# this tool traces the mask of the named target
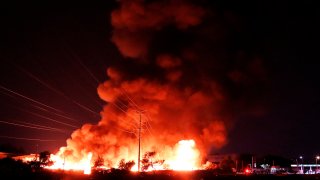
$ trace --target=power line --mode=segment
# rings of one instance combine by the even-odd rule
[[[140,110],[141,109],[132,99],[131,97],[130,99],[130,97],[124,88],[120,88],[121,93],[126,96],[129,101],[138,109],[136,110]]]
[[[10,136],[4,136],[0,135],[0,138],[4,138],[13,139],[21,140],[36,141],[58,141],[60,140],[46,139],[41,139],[27,138],[16,137]]]
[[[15,120],[17,122],[24,124],[31,125],[32,126],[45,128],[54,130],[58,130],[64,132],[69,132],[70,130],[63,129],[47,126],[42,125],[31,123],[21,121]]]
[[[23,98],[38,104],[48,108],[56,111],[61,113],[65,113],[64,112],[58,109],[45,104],[31,98],[21,94],[10,89],[3,87],[5,86],[0,85],[0,88],[5,90],[11,93]]]
[[[124,129],[115,127],[117,129],[124,132],[129,133],[136,135],[135,132],[131,131],[125,130]]]
[[[146,111],[145,116],[147,120],[147,124],[150,128],[152,131],[153,129],[149,121],[152,121],[150,116]]]
[[[47,111],[49,110],[43,108],[36,105],[29,104],[31,105],[29,106],[32,106],[45,112],[50,113],[57,116],[70,120],[74,122],[79,122],[79,121],[73,118],[59,114],[51,111]]]
[[[66,119],[71,120],[75,122],[77,122],[79,121],[72,118],[65,115],[60,114],[53,111],[50,111],[42,107],[38,106],[34,104],[28,104],[31,106],[46,112],[56,115],[60,117],[62,117]],[[28,100],[33,102],[34,103],[41,105],[48,108],[47,106],[48,106],[28,97],[13,91],[13,90],[8,89],[0,85],[0,89],[1,88],[19,97],[21,97]],[[5,92],[1,91],[1,93],[10,97],[17,100],[17,98],[12,95],[9,94]],[[50,106],[49,107],[50,109],[55,110],[59,112],[65,113],[64,112],[58,109],[54,108]],[[19,107],[18,109],[20,109]]]
[[[120,98],[117,98],[116,101],[119,102],[123,107],[124,105],[124,108],[128,109],[129,107],[123,102],[122,102]]]
[[[32,126],[20,124],[18,123],[14,123],[12,122],[2,121],[0,119],[0,123],[8,124],[12,125],[17,126],[28,128],[42,130],[49,131],[64,132],[59,130],[54,129],[39,127]]]
[[[121,121],[120,122],[121,124],[121,122],[124,123],[130,127],[132,126],[133,129],[134,127],[134,129],[138,127],[139,126],[137,126],[133,123],[128,121],[121,118],[117,115],[115,113],[111,112],[116,118],[116,119]],[[110,119],[116,122],[119,123],[119,121],[116,121],[113,119],[115,118]]]
[[[86,72],[90,75],[93,80],[95,80],[95,82],[99,83],[102,81],[99,81],[97,77],[88,69],[90,68],[87,68],[81,60],[81,58],[75,53],[74,52],[67,43],[63,40],[60,41],[64,41],[63,46],[64,44],[64,49],[68,49],[68,53],[69,51],[75,60],[76,59],[80,65],[84,68]]]
[[[147,125],[142,125],[147,129],[151,136],[153,136],[152,132],[151,132],[150,128],[152,128],[148,120],[149,119],[146,115],[147,120],[146,118],[146,122],[145,124]],[[125,97],[126,96],[128,100],[132,102],[132,104],[134,104],[136,108],[139,108],[137,111],[138,112],[146,112],[142,110],[141,110],[138,105],[131,99],[133,98],[129,98],[131,97],[126,93]],[[119,98],[116,100],[122,104],[127,107],[123,102],[121,102]],[[127,114],[128,116],[129,114],[122,109],[117,105],[117,107]],[[143,127],[141,127],[141,130],[143,130]]]
[[[77,128],[79,127],[72,125],[68,123],[62,122],[48,117],[38,114],[35,113],[30,111],[22,110],[23,111],[38,117],[52,121],[57,123],[65,125],[70,127]]]
[[[124,113],[129,117],[131,116],[127,111],[123,109],[118,105],[114,102],[110,102],[111,104]],[[135,124],[131,122],[126,122],[128,121],[122,120],[128,124],[135,126]]]
[[[77,54],[69,47],[67,43],[64,43],[65,47],[64,49],[68,49],[70,51],[68,51],[71,55],[72,58],[69,59],[76,59],[76,60],[81,66],[89,75],[89,77],[91,77],[98,85],[101,82],[90,70],[81,60]],[[102,104],[96,100],[94,98],[95,103],[99,105],[99,106],[103,106],[103,104]],[[96,90],[97,85],[93,83],[90,83],[92,87],[94,87]],[[90,99],[92,99],[91,97]]]
[[[94,114],[99,116],[99,113],[98,113],[94,111],[82,104],[78,102],[66,95],[64,93],[57,89],[53,87],[49,84],[45,82],[31,73],[32,72],[29,72],[23,68],[16,65],[14,66],[16,67],[22,71],[23,72],[27,74],[27,75],[35,80],[44,86],[56,93],[67,99],[77,105],[83,109],[88,111]]]
[[[85,70],[92,78],[93,79],[98,83],[100,83],[100,82],[96,76],[94,76],[94,74],[85,66],[81,60],[74,52],[70,51],[71,53],[74,57]]]
[[[128,114],[128,112],[127,112],[120,107],[115,103],[114,102],[110,102],[110,103],[122,112],[126,114]]]
[[[58,123],[66,125],[70,125],[72,124],[65,123],[61,121],[55,120],[51,118],[38,114],[29,110],[14,106],[9,106],[11,107],[19,110],[33,115],[36,116],[43,118],[48,119],[52,121],[58,122]],[[48,112],[50,112],[49,110]],[[75,125],[74,127],[76,127]]]

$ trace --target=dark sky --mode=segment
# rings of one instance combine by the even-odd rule
[[[112,30],[110,23],[110,12],[117,7],[116,2],[106,0],[104,1],[89,1],[85,4],[60,4],[56,3],[44,4],[13,3],[2,7],[1,12],[0,97],[0,144],[9,143],[24,147],[27,151],[46,150],[54,151],[63,145],[73,130],[80,127],[84,123],[95,123],[99,121],[99,113],[102,109],[104,103],[98,96],[96,91],[98,84],[107,79],[106,68],[115,63],[124,61],[116,46],[110,41]],[[258,116],[239,115],[233,127],[229,132],[228,144],[219,151],[220,153],[231,152],[241,153],[248,152],[259,154],[277,154],[293,157],[301,154],[311,157],[320,152],[319,134],[320,103],[318,74],[319,64],[319,11],[312,1],[296,3],[288,1],[277,2],[263,1],[257,2],[251,1],[241,2],[225,1],[203,2],[207,9],[223,17],[229,17],[240,29],[228,34],[227,51],[233,52],[234,48],[242,49],[249,54],[260,57],[263,61],[267,79],[263,88],[263,97],[255,96],[255,102],[261,102],[265,105],[263,114]],[[232,27],[226,25],[224,30],[230,32]],[[38,141],[30,139],[54,140],[56,141]],[[253,87],[252,93],[258,87]],[[13,137],[26,139],[12,139]]]

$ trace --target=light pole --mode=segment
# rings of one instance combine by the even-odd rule
[[[301,170],[302,174],[304,174],[303,161],[303,156],[298,157],[301,159]]]
[[[317,174],[318,170],[318,161],[320,158],[320,156],[316,156],[316,170],[315,174]]]

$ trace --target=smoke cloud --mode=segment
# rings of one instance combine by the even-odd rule
[[[173,147],[181,139],[194,139],[203,156],[211,149],[219,149],[227,143],[227,130],[231,128],[236,114],[240,111],[244,112],[251,108],[251,104],[244,103],[246,98],[251,102],[252,96],[251,91],[245,91],[264,78],[263,63],[258,59],[247,58],[239,52],[232,52],[229,56],[227,28],[217,17],[198,4],[192,4],[191,1],[175,0],[152,1],[136,0],[128,1],[122,0],[118,9],[114,10],[111,15],[113,29],[112,40],[124,57],[124,60],[107,69],[108,80],[100,84],[98,88],[98,94],[107,104],[101,112],[102,119],[97,125],[85,124],[82,128],[75,131],[67,142],[67,146],[60,149],[60,153],[74,160],[83,158],[88,152],[92,152],[95,157],[102,156],[109,166],[116,166],[120,159],[135,160],[137,152],[137,134],[139,125],[140,111],[142,123],[142,151],[155,151],[165,158],[169,156]]]
[[[187,29],[188,27],[198,25],[205,13],[203,9],[188,3],[179,0],[177,1],[164,1],[147,3],[142,0],[134,0],[132,1],[121,1],[121,7],[113,12],[111,16],[112,18],[112,24],[114,28],[114,32],[112,40],[117,46],[122,54],[126,57],[137,58],[143,58],[147,55],[152,36],[157,31],[161,31],[166,26],[172,25],[180,29]]]

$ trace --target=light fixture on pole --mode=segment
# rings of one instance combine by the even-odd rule
[[[320,156],[316,156],[316,172],[315,172],[317,175],[318,171],[318,161],[320,158]]]
[[[303,161],[303,156],[298,157],[301,159],[301,173],[304,174]]]

